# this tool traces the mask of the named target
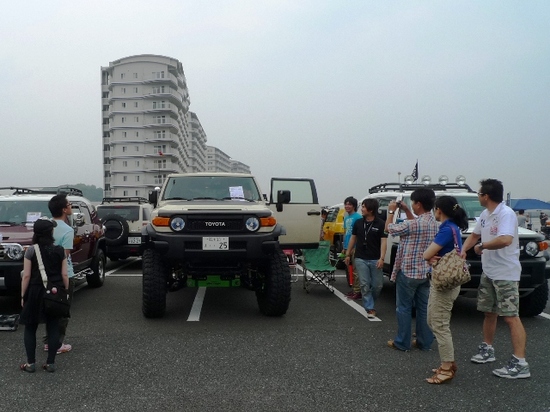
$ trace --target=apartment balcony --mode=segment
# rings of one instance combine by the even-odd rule
[[[161,78],[159,78],[155,76],[144,76],[142,83],[145,84],[171,84],[174,88],[178,88],[178,83],[176,77],[168,73],[165,73],[165,77]]]
[[[168,100],[172,103],[176,104],[179,107],[183,107],[182,98],[182,97],[179,93],[171,91],[165,91],[167,92],[149,93],[143,94],[143,99],[148,100],[155,99]]]

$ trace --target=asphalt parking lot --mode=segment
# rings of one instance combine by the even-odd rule
[[[359,306],[341,296],[348,291],[342,271],[337,271],[336,292],[332,294],[322,286],[314,286],[308,295],[302,288],[301,280],[293,284],[292,301],[288,313],[280,318],[268,318],[259,314],[254,293],[243,289],[184,289],[168,294],[167,315],[161,319],[145,319],[141,313],[141,269],[138,261],[108,263],[109,275],[101,289],[83,288],[76,293],[67,338],[74,350],[57,358],[58,372],[29,374],[19,371],[18,364],[24,362],[23,327],[14,332],[0,332],[0,391],[5,411],[45,411],[49,410],[92,411],[151,411],[155,410],[182,411],[410,411],[432,410],[453,411],[550,411],[550,361],[547,338],[550,334],[550,312],[547,306],[546,315],[523,319],[528,336],[528,357],[533,377],[523,380],[503,380],[492,375],[491,370],[507,361],[512,350],[505,323],[500,321],[495,344],[497,363],[477,366],[469,361],[481,339],[482,315],[476,311],[474,299],[458,298],[453,313],[452,326],[459,369],[455,379],[446,385],[429,385],[423,381],[440,362],[435,344],[432,351],[399,352],[386,347],[386,341],[396,333],[394,286],[387,282],[378,303],[378,320],[368,321]],[[18,311],[16,300],[0,296],[0,314]],[[39,349],[37,362],[44,362],[46,354]]]

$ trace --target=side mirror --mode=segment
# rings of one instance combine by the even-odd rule
[[[280,213],[283,209],[283,204],[287,204],[290,203],[291,199],[291,192],[288,190],[278,190],[277,193],[276,210]]]
[[[83,226],[85,223],[85,219],[84,214],[80,213],[76,213],[74,214],[73,215],[73,227],[75,228]]]
[[[150,193],[149,194],[148,199],[151,204],[155,207],[157,206],[159,192],[156,190],[155,190]]]

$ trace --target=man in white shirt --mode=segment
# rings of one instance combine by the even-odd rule
[[[512,379],[525,378],[530,377],[529,366],[525,359],[526,333],[519,316],[519,292],[518,287],[521,274],[521,265],[519,261],[519,253],[518,222],[515,212],[503,203],[503,186],[501,182],[495,179],[487,179],[480,182],[481,186],[478,193],[480,204],[486,208],[481,214],[473,231],[463,245],[462,256],[466,258],[466,251],[473,247],[475,252],[481,257],[483,271],[478,290],[477,309],[485,313],[483,328],[484,340],[478,348],[478,353],[471,358],[472,362],[481,364],[496,361],[495,353],[492,345],[496,331],[498,316],[502,317],[509,326],[514,353],[508,364],[502,368],[492,370],[496,376]]]

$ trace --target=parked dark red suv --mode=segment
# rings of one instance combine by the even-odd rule
[[[90,287],[99,287],[103,285],[105,278],[105,241],[103,227],[99,219],[95,208],[90,201],[82,196],[82,192],[76,188],[63,187],[43,189],[11,188],[0,188],[0,192],[11,192],[10,194],[0,195],[0,295],[16,295],[20,293],[21,283],[20,273],[23,268],[24,251],[31,243],[33,235],[33,222],[42,216],[52,217],[47,205],[53,195],[65,193],[72,204],[73,215],[70,219],[70,223],[75,231],[73,249],[71,254],[75,275],[75,280],[77,285],[86,281]]]

